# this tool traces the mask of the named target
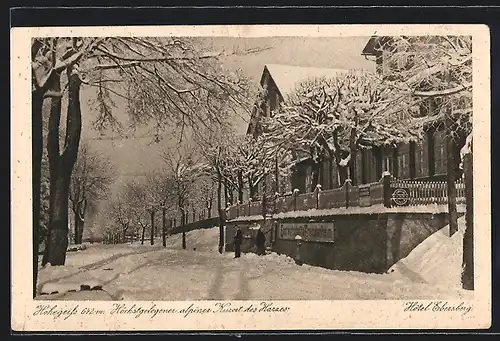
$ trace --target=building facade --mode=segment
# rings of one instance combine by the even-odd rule
[[[449,150],[445,132],[442,126],[429,126],[425,135],[420,141],[380,147],[362,148],[357,152],[354,172],[351,176],[352,185],[372,183],[380,180],[384,172],[388,172],[398,179],[405,180],[438,181],[445,180],[447,171],[447,153],[453,153],[455,160],[459,160],[459,149],[460,141],[456,141]],[[311,77],[334,77],[347,70],[312,68],[270,64],[264,67],[261,79],[261,86],[267,90],[261,105],[261,113],[266,116],[270,116],[274,110],[279,110],[280,105],[299,82]],[[298,189],[300,193],[309,192],[312,184],[312,160],[306,157],[301,157],[297,162],[290,180],[291,189]],[[319,182],[323,189],[331,189],[340,187],[344,184],[339,183],[335,161],[325,157],[321,165],[319,175]],[[386,42],[386,38],[372,37],[361,53],[368,58],[372,57],[377,66],[377,72],[384,74],[384,53],[377,48]],[[257,137],[262,131],[257,112],[254,112],[246,133]],[[421,110],[433,110],[432,102],[428,102]],[[455,163],[456,179],[461,176],[457,161]]]

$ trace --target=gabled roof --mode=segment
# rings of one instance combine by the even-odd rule
[[[275,64],[266,64],[264,68],[264,73],[267,68],[267,70],[274,81],[281,95],[284,97],[292,92],[298,84],[308,79],[308,78],[319,77],[333,78],[345,73],[353,72],[352,70],[340,69],[334,69],[310,67],[293,66],[289,65]]]

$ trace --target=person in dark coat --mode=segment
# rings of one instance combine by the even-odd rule
[[[237,227],[234,236],[233,235],[234,241],[235,257],[233,258],[239,258],[241,254],[241,253],[242,233],[239,227]]]
[[[264,255],[265,253],[265,244],[266,238],[260,227],[259,229],[256,236],[256,240],[257,254],[260,255]]]

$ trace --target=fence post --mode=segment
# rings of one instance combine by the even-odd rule
[[[319,197],[321,190],[321,186],[322,188],[321,184],[317,184],[315,192],[316,199],[316,203],[315,205],[316,209],[319,209]]]
[[[292,196],[293,194],[293,211],[296,211],[296,208],[297,196],[299,192],[299,190],[298,189],[294,189]]]
[[[383,177],[383,184],[384,202],[384,206],[390,208],[391,206],[391,196],[392,196],[390,184],[391,184],[391,174],[388,172],[384,172]]]
[[[345,188],[345,205],[346,209],[349,208],[349,190],[351,185],[351,181],[352,181],[349,177],[345,182],[344,184]]]

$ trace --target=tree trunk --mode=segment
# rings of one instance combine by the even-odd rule
[[[243,188],[244,184],[243,179],[243,173],[242,171],[238,171],[238,201],[239,203],[243,203]]]
[[[255,198],[256,194],[257,190],[256,192],[257,187],[252,180],[251,176],[248,177],[249,191],[249,196],[253,201]]]
[[[345,166],[341,165],[342,160],[348,157],[349,155],[348,151],[337,149],[333,155],[330,155],[334,157],[336,165],[338,178],[338,186],[341,187],[343,186],[345,182],[349,177],[349,166],[350,162]]]
[[[275,179],[275,189],[274,187],[275,193],[280,193],[279,168],[278,162],[278,158],[276,155],[275,160],[275,175],[274,173]]]
[[[228,190],[228,203],[231,205],[233,205],[234,201],[234,195],[233,190],[234,189],[230,188]],[[226,206],[227,208],[227,203]]]
[[[474,290],[474,224],[473,220],[474,216],[473,211],[474,207],[473,196],[473,155],[472,152],[465,155],[463,161],[464,167],[466,206],[466,211],[465,215],[466,225],[463,240],[463,253],[462,276],[462,287],[466,290]]]
[[[219,218],[219,245],[218,249],[219,253],[223,254],[224,234],[224,224],[225,226],[224,216],[222,206],[221,198],[222,194],[222,177],[219,171],[218,174],[218,182],[217,195],[217,199]]]
[[[227,179],[225,179],[224,182],[224,207],[228,207],[227,206],[229,202],[229,192]]]
[[[186,213],[184,212],[184,208],[180,208],[181,214],[181,222],[182,240],[182,248],[185,249],[187,248],[186,243],[185,229]]]
[[[163,247],[166,247],[166,210],[164,206],[162,209],[162,243]]]
[[[145,233],[146,225],[142,225],[142,232],[141,241],[141,245],[144,245],[145,235]]]
[[[60,265],[64,265],[68,240],[68,208],[69,188],[72,170],[77,157],[81,131],[81,112],[79,95],[81,82],[77,75],[72,73],[72,69],[68,68],[68,75],[69,83],[68,90],[69,98],[66,125],[66,133],[63,153],[61,156],[59,148],[60,139],[59,135],[61,111],[61,97],[56,97],[52,98],[51,109],[49,121],[49,131],[47,139],[47,145],[50,169],[50,197],[49,222],[47,243],[42,264]],[[53,90],[60,92],[60,77],[54,77]]]
[[[62,174],[56,178],[51,179],[50,210],[50,215],[48,229],[49,229],[46,244],[42,265],[49,263],[52,265],[64,265],[68,243],[68,210],[67,203],[69,192],[69,179]]]
[[[37,293],[38,263],[39,256],[40,236],[41,188],[41,168],[43,149],[42,108],[43,102],[43,94],[39,91],[33,91],[32,94],[32,173],[32,198],[33,223],[32,230],[33,238],[32,242],[33,254],[33,297],[35,297]]]
[[[450,237],[458,231],[456,196],[455,171],[455,160],[453,151],[454,147],[454,143],[452,134],[448,132],[446,137],[447,151],[447,176],[446,174],[447,186],[448,207],[449,215],[449,233]],[[447,118],[447,121],[447,129],[451,124]]]
[[[321,164],[319,160],[313,164],[312,167],[312,178],[310,191],[313,192],[314,192],[319,182],[319,176]]]
[[[74,214],[75,223],[74,240],[75,244],[81,244],[83,239],[84,222],[85,221],[80,218],[80,215],[78,211],[75,213]]]
[[[356,168],[357,166],[356,161],[357,153],[357,149],[353,148],[352,148],[350,153],[351,155],[350,161],[348,167],[351,180],[351,184],[355,186],[358,185],[356,175]]]
[[[155,211],[153,209],[150,213],[151,221],[150,239],[150,244],[153,245],[154,245],[155,229],[155,223],[154,219],[155,215]]]

